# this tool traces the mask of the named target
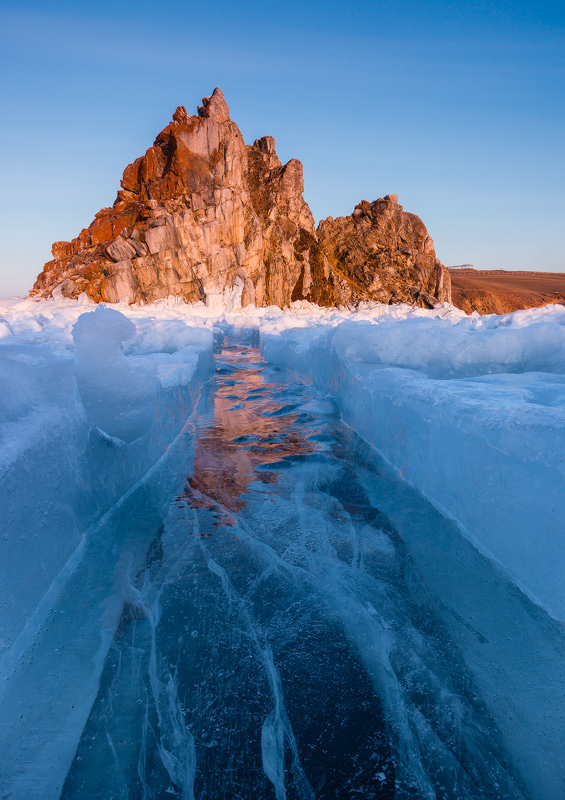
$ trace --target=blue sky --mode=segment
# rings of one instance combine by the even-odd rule
[[[264,134],[274,135],[280,159],[299,158],[304,164],[305,194],[316,219],[350,213],[357,202],[396,192],[404,208],[421,216],[435,241],[438,257],[446,264],[473,263],[476,267],[565,271],[565,79],[565,3],[525,2],[293,2],[108,2],[102,0],[88,7],[61,1],[0,4],[1,109],[0,210],[0,296],[26,292],[50,255],[51,242],[76,236],[100,207],[113,203],[124,166],[146,150],[180,103],[194,114],[201,97],[220,85],[247,143]]]

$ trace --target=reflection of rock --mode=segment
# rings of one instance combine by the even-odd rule
[[[246,506],[245,493],[250,483],[259,479],[265,484],[275,481],[275,473],[267,471],[258,473],[257,468],[279,463],[283,457],[311,453],[315,448],[313,443],[305,439],[303,426],[293,426],[300,412],[286,416],[283,422],[280,416],[261,413],[266,409],[273,411],[272,386],[262,382],[259,352],[252,351],[245,355],[245,369],[230,371],[230,380],[219,388],[214,399],[214,424],[199,435],[196,441],[193,470],[179,501],[188,500],[191,506],[197,508],[210,508],[215,514],[217,524],[231,524],[230,512],[237,512]],[[234,367],[238,366],[237,357],[230,364]]]
[[[172,122],[158,135],[152,148],[125,169],[115,204],[98,212],[90,226],[71,242],[56,242],[52,249],[54,258],[39,276],[32,293],[48,296],[59,287],[64,296],[75,297],[84,291],[96,301],[147,302],[171,295],[194,301],[288,306],[291,301],[304,298],[326,306],[364,298],[422,302],[421,291],[441,300],[449,296],[449,276],[436,260],[433,245],[421,220],[402,211],[391,195],[372,204],[362,202],[351,217],[322,221],[316,235],[313,217],[303,197],[302,163],[293,158],[284,166],[278,158],[273,137],[266,136],[247,147],[238,128],[231,120],[223,93],[217,88],[198,110],[198,116],[189,116],[183,106],[175,111]]]

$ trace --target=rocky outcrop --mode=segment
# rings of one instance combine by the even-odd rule
[[[221,302],[235,307],[248,304],[288,306],[293,300],[307,299],[325,306],[367,299],[397,302],[404,300],[428,305],[449,298],[449,275],[435,258],[432,241],[419,217],[406,213],[390,196],[371,204],[362,202],[350,217],[322,221],[316,233],[313,216],[303,197],[302,163],[294,159],[283,165],[277,157],[273,137],[264,137],[246,146],[220,89],[215,89],[211,97],[204,99],[197,116],[189,116],[183,106],[176,109],[171,123],[158,135],[152,147],[125,170],[114,206],[100,210],[92,223],[71,242],[55,242],[52,257],[36,281],[31,294],[45,297],[57,292],[72,298],[84,292],[97,302],[147,302],[173,295],[188,301],[202,300],[211,305]]]
[[[449,274],[436,257],[433,242],[420,218],[403,210],[396,195],[388,195],[371,203],[364,201],[357,205],[351,216],[323,220],[318,227],[318,246],[327,262],[327,269],[332,276],[337,302],[344,303],[370,298],[385,303],[410,302],[429,307],[451,299]]]

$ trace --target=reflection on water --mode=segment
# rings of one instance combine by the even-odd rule
[[[300,406],[296,403],[286,403],[280,398],[287,395],[288,388],[275,383],[265,382],[264,368],[257,349],[238,346],[223,347],[223,356],[229,358],[219,366],[213,413],[207,424],[202,425],[196,446],[193,474],[188,477],[185,491],[177,498],[177,502],[187,501],[194,508],[210,508],[216,517],[216,525],[233,524],[233,518],[226,511],[239,512],[247,504],[243,495],[250,483],[258,478],[264,484],[272,483],[276,479],[269,471],[257,475],[257,468],[265,469],[280,463],[284,457],[314,452],[315,444],[305,440],[303,427],[300,423]]]
[[[252,347],[236,344],[220,348],[213,405],[200,419],[193,472],[176,498],[133,586],[103,672],[99,691],[63,789],[63,798],[196,798],[200,800],[284,798],[522,798],[530,793],[512,748],[522,735],[502,726],[506,715],[493,712],[491,683],[479,679],[496,651],[502,613],[533,615],[507,588],[507,584],[426,502],[393,476],[366,445],[340,423],[330,400],[310,387],[278,380]],[[459,613],[451,580],[453,557],[468,583],[465,595],[473,607],[473,625]],[[523,636],[540,637],[535,646],[559,635],[535,620]],[[517,687],[523,670],[517,657],[510,683]],[[497,698],[504,704],[507,690],[501,678]],[[516,653],[525,652],[532,642],[517,640]],[[411,557],[422,546],[417,569]],[[440,599],[438,581],[446,586]],[[435,555],[435,543],[446,556]]]

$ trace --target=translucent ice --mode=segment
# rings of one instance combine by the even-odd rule
[[[39,303],[23,299],[1,304],[0,313],[11,332],[0,340],[0,580],[0,660],[32,621],[50,586],[82,540],[84,532],[157,462],[182,428],[212,365],[212,332],[205,322],[197,327],[171,317],[155,322],[125,307],[122,312],[103,308],[84,314],[96,306],[87,302],[51,301]],[[124,338],[128,347],[127,357],[120,349]],[[71,331],[76,322],[76,353]]]
[[[212,796],[252,786],[246,796],[338,797],[347,773],[352,796],[443,797],[530,797],[552,800],[563,795],[563,628],[523,596],[516,584],[562,619],[565,548],[560,510],[565,490],[565,385],[563,349],[565,310],[558,306],[497,317],[467,316],[448,305],[432,310],[366,304],[356,309],[321,309],[302,302],[285,312],[275,308],[230,310],[225,298],[215,308],[174,302],[85,313],[90,304],[61,299],[37,303],[26,299],[0,305],[4,335],[0,343],[0,504],[0,739],[0,790],[31,797],[39,782],[48,796],[68,798],[136,794],[203,796],[205,780]],[[212,332],[218,341],[229,332],[260,341],[272,369],[254,367],[251,349],[227,345],[217,373],[223,384],[213,412],[193,413],[203,382],[210,376]],[[389,465],[339,421],[339,415],[387,457]],[[502,563],[505,573],[477,552],[477,548]]]
[[[560,511],[565,493],[565,308],[484,319],[470,317],[455,325],[438,319],[416,319],[378,324],[345,322],[334,328],[298,329],[262,333],[263,352],[271,361],[308,377],[335,396],[348,423],[377,448],[399,469],[400,473],[458,521],[467,536],[483,551],[506,567],[518,585],[559,619],[565,619],[563,580],[565,573],[565,539]]]
[[[76,357],[74,372],[89,422],[110,436],[129,442],[139,438],[149,427],[154,419],[158,388],[155,372],[146,364],[141,364],[125,357],[120,346],[135,335],[136,329],[134,324],[118,311],[100,306],[95,311],[82,314],[73,327],[73,335]]]

